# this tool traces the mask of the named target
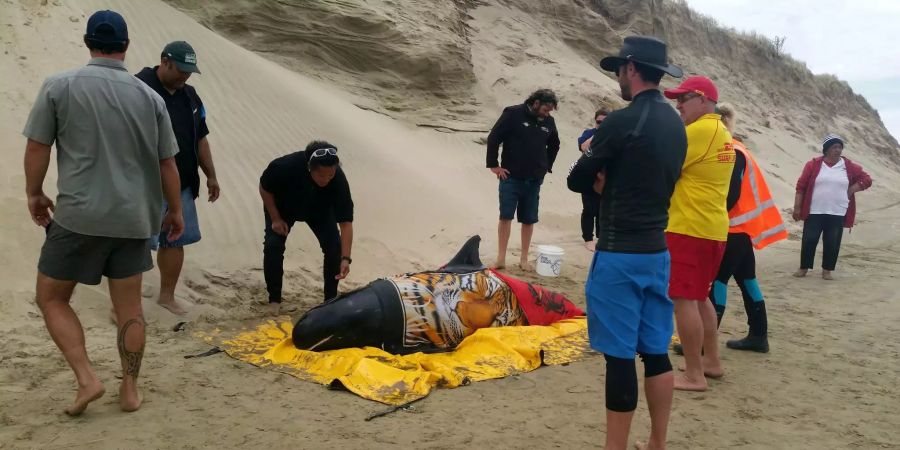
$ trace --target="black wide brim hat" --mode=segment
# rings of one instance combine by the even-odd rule
[[[603,58],[600,62],[600,67],[606,71],[617,72],[620,66],[630,61],[661,70],[671,76],[678,78],[683,77],[683,72],[681,68],[668,62],[666,44],[662,41],[653,37],[639,36],[630,36],[625,38],[623,46],[619,52],[618,56],[611,56]]]

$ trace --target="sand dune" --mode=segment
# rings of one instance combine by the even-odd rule
[[[692,37],[671,23],[634,20],[634,12],[610,2],[550,2],[438,2],[260,2],[255,15],[252,2],[175,2],[193,18],[160,1],[0,0],[0,137],[0,148],[9,159],[0,169],[0,333],[0,446],[53,448],[89,442],[91,448],[172,447],[372,448],[376,446],[590,448],[603,441],[602,362],[598,359],[434,394],[414,409],[366,423],[363,418],[381,406],[218,356],[186,360],[181,356],[207,350],[199,340],[170,330],[177,319],[153,304],[157,275],[147,275],[145,310],[150,323],[144,373],[145,407],[134,415],[119,414],[113,393],[91,408],[85,418],[72,421],[58,413],[71,394],[71,374],[50,341],[32,299],[34,272],[43,232],[28,221],[23,192],[21,127],[43,77],[85,63],[89,56],[79,41],[87,16],[96,9],[112,7],[127,18],[133,43],[126,64],[132,72],[157,62],[160,49],[170,40],[185,39],[195,46],[203,74],[191,79],[206,103],[223,196],[217,204],[199,206],[204,240],[189,250],[184,284],[177,294],[193,305],[189,329],[232,325],[263,314],[253,303],[264,299],[261,268],[262,206],[256,190],[259,174],[273,157],[299,149],[316,137],[339,145],[357,204],[357,236],[350,287],[379,276],[435,266],[444,261],[463,239],[479,232],[485,239],[482,258],[490,262],[495,244],[496,183],[484,167],[483,132],[448,132],[450,128],[487,130],[503,105],[517,103],[538,84],[555,87],[565,99],[558,117],[565,147],[542,192],[542,219],[534,241],[559,243],[568,251],[563,278],[539,281],[583,304],[582,284],[590,256],[578,243],[579,198],[565,190],[564,173],[576,156],[573,140],[596,103],[618,104],[615,81],[593,68],[597,48],[610,48],[628,31],[662,27],[687,48],[674,50],[690,71],[710,66],[709,55],[689,53]],[[723,88],[746,113],[743,130],[766,170],[778,205],[790,207],[796,175],[810,156],[826,121],[846,130],[853,138],[846,153],[874,175],[876,187],[860,195],[860,224],[845,239],[838,283],[790,279],[798,259],[797,225],[791,222],[792,240],[759,254],[761,278],[770,308],[772,353],[766,356],[723,352],[728,375],[707,394],[677,395],[670,433],[672,448],[900,448],[893,418],[900,399],[892,381],[900,370],[900,309],[894,275],[900,267],[900,210],[895,141],[867,146],[884,129],[857,103],[848,116],[832,109],[824,119],[801,112],[780,120],[802,100],[769,95],[756,73],[740,76],[722,69],[734,82]],[[108,302],[104,287],[80,287],[73,301],[87,329],[89,351],[109,387],[116,385],[115,329],[105,321]],[[289,242],[286,300],[305,309],[318,301],[320,254],[311,234],[299,227]],[[725,338],[744,332],[744,317],[736,289],[722,329]],[[649,421],[643,405],[634,428],[643,437]],[[745,44],[724,42],[722,47],[747,52]],[[604,30],[591,41],[588,25]],[[52,193],[55,167],[44,186]],[[443,54],[447,65],[433,65]]]
[[[367,255],[366,242],[387,245],[402,253],[429,254],[421,245],[433,235],[476,233],[487,230],[485,218],[494,215],[490,205],[493,198],[480,195],[494,188],[490,175],[483,167],[482,151],[460,152],[459,147],[478,148],[462,139],[415,128],[354,106],[342,92],[287,70],[233,44],[159,2],[140,6],[125,1],[119,8],[130,21],[134,44],[126,62],[132,72],[157,62],[159,49],[168,41],[177,37],[189,40],[197,49],[205,74],[192,80],[205,100],[210,117],[211,138],[224,191],[223,199],[213,207],[203,206],[201,212],[205,226],[204,253],[210,262],[239,262],[247,265],[259,253],[262,225],[261,205],[256,188],[258,177],[269,161],[279,155],[300,149],[313,138],[327,139],[338,145],[345,160],[345,166],[357,195],[360,267],[392,263]],[[36,16],[26,31],[53,26],[58,20],[72,38],[71,45],[53,47],[54,38],[24,35],[19,42],[35,40],[25,52],[39,50],[41,59],[57,62],[56,67],[34,68],[27,59],[15,61],[32,72],[31,86],[9,85],[5,88],[19,95],[9,120],[3,120],[12,136],[18,131],[43,74],[84,63],[85,56],[75,43],[84,23],[69,22],[69,16],[46,13],[49,17]],[[9,176],[20,175],[18,167],[5,166]],[[403,239],[378,242],[378,237],[394,235]],[[300,234],[308,245],[313,238]],[[12,151],[19,146],[9,142]],[[468,215],[456,217],[462,210]]]

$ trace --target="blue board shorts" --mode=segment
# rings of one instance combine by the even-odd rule
[[[201,236],[196,206],[192,190],[189,188],[181,191],[182,212],[185,225],[183,234],[180,238],[174,241],[168,241],[166,231],[162,231],[156,236],[151,239],[153,251],[159,248],[168,248],[183,247],[197,242],[201,240]],[[163,205],[163,209],[164,215],[168,210],[168,204],[164,200]]]
[[[588,330],[591,347],[604,354],[623,359],[634,359],[636,354],[667,354],[674,326],[673,321],[674,306],[667,294],[668,290],[670,267],[670,257],[667,250],[659,253],[647,254],[615,253],[600,251],[595,252],[585,289],[587,302]]]
[[[500,220],[512,220],[515,214],[519,223],[527,225],[538,223],[538,212],[540,188],[543,182],[543,178],[523,179],[509,177],[499,182],[499,198]]]

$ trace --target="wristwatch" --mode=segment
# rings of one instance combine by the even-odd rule
[[[342,261],[346,261],[349,263],[347,264],[352,264],[352,258],[348,256],[342,256],[341,259]]]

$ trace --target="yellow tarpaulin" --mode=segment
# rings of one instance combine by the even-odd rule
[[[435,386],[453,388],[472,382],[504,377],[534,370],[542,364],[557,365],[577,361],[592,353],[588,345],[586,319],[582,317],[562,321],[549,326],[523,326],[480,329],[462,341],[455,351],[446,353],[394,355],[372,347],[315,352],[296,349],[291,342],[292,324],[288,321],[269,321],[249,330],[230,335],[219,330],[197,335],[217,345],[232,357],[260,367],[270,367],[301,379],[328,385],[341,386],[361,397],[391,405],[400,405],[427,396]]]

